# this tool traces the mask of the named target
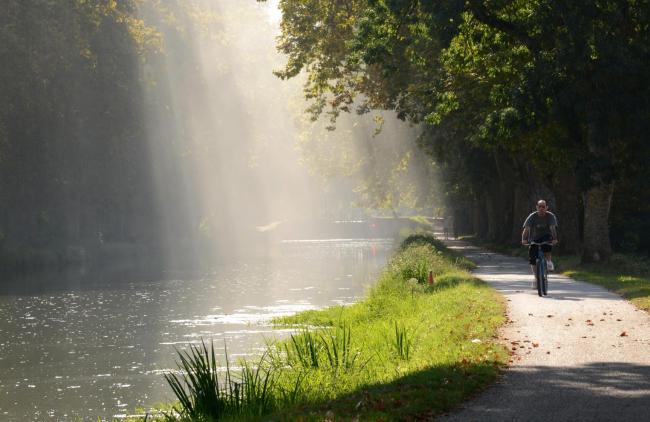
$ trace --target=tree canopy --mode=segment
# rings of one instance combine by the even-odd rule
[[[544,196],[567,217],[567,243],[572,250],[582,249],[584,260],[607,259],[611,253],[609,230],[612,201],[617,185],[632,182],[640,196],[647,197],[641,186],[644,162],[648,155],[647,138],[650,61],[650,2],[625,0],[576,2],[534,1],[488,1],[476,0],[441,2],[410,0],[367,0],[324,2],[313,0],[281,0],[283,16],[278,48],[288,56],[287,65],[276,74],[284,79],[306,72],[305,97],[312,102],[309,111],[315,115],[326,113],[334,122],[341,112],[355,110],[361,114],[373,109],[394,110],[400,118],[429,124],[422,144],[447,170],[448,192],[462,191],[464,214],[470,206],[474,230],[494,239],[514,237],[532,198]],[[616,212],[626,204],[613,204]]]

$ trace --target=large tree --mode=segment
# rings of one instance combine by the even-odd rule
[[[278,47],[290,57],[285,69],[277,74],[288,78],[304,70],[308,75],[306,94],[312,101],[311,111],[317,114],[326,110],[333,118],[357,103],[359,113],[375,108],[395,110],[401,118],[427,122],[444,135],[431,139],[449,139],[483,149],[496,158],[506,156],[515,175],[526,181],[531,173],[558,190],[564,189],[557,179],[568,178],[576,187],[576,194],[563,205],[583,203],[583,260],[606,260],[611,253],[609,234],[609,215],[615,184],[624,175],[627,163],[639,160],[634,154],[644,135],[640,129],[648,116],[649,2],[625,0],[577,2],[533,1],[466,1],[434,2],[414,0],[366,0],[330,2],[311,0],[284,0],[279,3],[283,12],[282,33]],[[487,195],[497,195],[487,187]]]

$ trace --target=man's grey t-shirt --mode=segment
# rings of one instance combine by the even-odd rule
[[[547,211],[543,217],[536,212],[531,213],[527,218],[524,223],[524,227],[530,227],[530,239],[538,239],[546,235],[552,235],[550,230],[550,226],[557,226],[557,220],[554,214]]]

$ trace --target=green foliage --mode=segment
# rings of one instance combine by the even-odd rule
[[[220,385],[218,375],[218,363],[215,356],[213,343],[209,350],[203,341],[201,347],[192,345],[189,352],[178,352],[180,360],[178,365],[181,375],[172,372],[165,374],[165,378],[179,401],[181,409],[175,409],[180,415],[192,418],[210,418],[219,419],[225,413],[228,402],[227,393],[223,391]]]
[[[286,419],[295,419],[307,414],[323,415],[329,411],[340,417],[357,416],[361,419],[393,419],[413,417],[427,411],[439,412],[478,386],[475,381],[485,382],[495,374],[499,363],[506,355],[491,342],[489,333],[501,323],[503,316],[498,314],[503,305],[479,282],[474,281],[471,276],[454,265],[454,258],[436,252],[431,245],[417,245],[414,239],[409,239],[390,261],[407,266],[418,260],[400,259],[399,255],[415,253],[419,258],[426,253],[433,264],[432,268],[437,275],[433,289],[419,284],[415,288],[401,275],[409,272],[404,268],[386,268],[375,286],[370,290],[366,299],[349,307],[335,307],[317,311],[310,311],[279,319],[280,324],[335,327],[347,324],[354,330],[350,348],[357,347],[361,352],[360,359],[365,359],[370,351],[375,352],[361,370],[344,373],[326,369],[330,365],[321,365],[317,368],[300,366],[302,381],[300,407],[284,409]],[[446,364],[468,373],[450,383],[443,381],[456,370],[445,371]],[[490,361],[492,369],[488,370],[480,364],[467,366],[460,362],[473,362],[477,359]],[[293,375],[289,372],[280,377],[280,384],[292,385]],[[399,402],[400,406],[374,406],[381,399],[384,403]],[[436,387],[425,387],[425,379],[430,380]],[[412,391],[407,400],[403,396],[405,391]]]
[[[166,419],[171,421],[179,419],[183,420],[187,419],[201,421],[220,420],[229,415],[239,415],[256,416],[265,414],[274,409],[276,405],[273,389],[275,377],[273,369],[264,366],[266,355],[262,356],[256,366],[244,361],[238,380],[234,375],[228,363],[228,358],[226,353],[226,365],[225,380],[221,382],[218,376],[219,366],[215,356],[214,345],[212,342],[209,350],[203,340],[201,346],[190,345],[190,350],[185,352],[179,351],[179,374],[172,372],[165,374],[165,378],[179,401],[179,408],[173,407],[173,413],[166,413]]]
[[[431,245],[424,245],[420,246],[412,246],[408,253],[399,254],[392,258],[388,265],[387,271],[398,279],[403,281],[407,281],[412,278],[417,279],[419,283],[426,283],[428,278],[429,271],[433,271],[433,269],[437,267],[436,262],[441,260],[437,257],[437,251]]]
[[[399,118],[429,124],[420,143],[436,160],[446,182],[445,194],[459,209],[468,204],[478,214],[488,205],[491,217],[522,213],[531,205],[514,202],[522,196],[537,197],[551,186],[567,207],[576,208],[583,193],[616,182],[632,183],[627,196],[637,196],[645,179],[643,165],[648,152],[646,139],[650,110],[650,82],[646,76],[649,70],[650,34],[647,24],[650,3],[646,1],[611,0],[566,4],[548,0],[504,2],[464,1],[443,2],[362,0],[318,6],[316,1],[284,0],[281,4],[283,19],[279,48],[290,57],[282,77],[290,77],[304,69],[308,76],[305,89],[315,115],[326,112],[334,119],[358,100],[361,114],[375,109],[394,110]],[[481,224],[480,219],[465,217],[481,235],[495,241],[507,238],[522,223],[513,217],[504,224],[495,217]],[[585,201],[584,215],[608,214],[609,199],[602,201]],[[595,248],[607,255],[608,239],[599,241],[607,245],[598,247],[587,234],[585,249]],[[618,243],[622,247],[635,247],[630,235]],[[570,185],[578,186],[575,192],[562,192]],[[570,233],[577,233],[579,224],[575,223]],[[616,198],[622,208],[626,207],[625,200]],[[592,224],[584,224],[585,230],[592,231]],[[570,174],[569,180],[558,177],[562,174]],[[641,216],[649,213],[646,205]],[[626,215],[637,212],[628,208]]]
[[[321,352],[323,349],[323,345],[314,334],[312,334],[307,328],[303,332],[297,335],[291,335],[291,339],[290,343],[284,345],[288,364],[291,366],[300,366],[306,368],[318,368],[321,361]]]
[[[433,249],[428,250],[431,252],[435,251],[435,255],[444,257],[445,259],[437,263],[438,266],[443,265],[451,261],[457,267],[468,271],[476,268],[476,265],[461,254],[448,248],[442,241],[438,239],[430,232],[418,232],[408,236],[400,242],[400,250],[404,251],[408,250],[411,246],[423,246]]]
[[[352,340],[352,334],[351,327],[346,323],[341,326],[337,326],[335,332],[329,331],[323,335],[322,340],[327,357],[329,366],[333,368],[338,368],[347,371],[354,369],[358,359],[361,354],[360,350],[351,348]]]
[[[394,335],[393,344],[395,352],[398,358],[404,360],[410,360],[412,342],[413,342],[411,334],[407,328],[395,321],[394,324]]]
[[[136,16],[138,1],[84,1],[80,0],[44,1],[21,1],[7,0],[0,11],[0,55],[3,65],[0,69],[0,96],[3,100],[0,106],[0,199],[5,206],[0,223],[11,246],[22,259],[12,259],[14,264],[29,260],[28,251],[33,248],[56,253],[65,259],[64,247],[82,244],[92,248],[97,242],[99,232],[110,240],[142,239],[147,229],[133,219],[152,208],[148,170],[142,164],[147,152],[143,134],[145,123],[141,117],[140,72],[135,66],[160,52],[162,36]]]
[[[290,335],[290,340],[282,344],[284,355],[275,355],[275,366],[288,366],[295,369],[315,369],[319,368],[335,370],[350,371],[356,369],[360,362],[358,359],[362,354],[361,350],[351,347],[352,341],[352,333],[350,325],[344,323],[333,328],[321,329],[315,332],[306,328],[299,333]]]
[[[279,319],[278,323],[304,326],[287,339],[268,344],[267,351],[255,365],[243,364],[244,368],[263,368],[261,376],[245,375],[240,390],[251,380],[259,386],[251,399],[231,399],[243,396],[226,387],[233,384],[234,376],[227,372],[226,381],[219,394],[207,394],[216,400],[220,397],[226,401],[224,420],[296,420],[307,417],[317,420],[327,419],[394,420],[436,415],[446,411],[494,380],[508,356],[504,348],[495,342],[496,329],[504,322],[504,304],[494,292],[455,265],[453,258],[436,252],[431,245],[417,245],[411,238],[412,246],[403,245],[395,254],[428,253],[440,281],[432,288],[419,285],[414,289],[400,276],[406,269],[386,270],[364,300],[349,306],[310,311]],[[188,362],[201,361],[188,366],[183,373],[203,372],[208,381],[195,383],[212,389],[217,384],[210,379],[216,364],[205,346],[199,351],[200,359],[186,358]],[[404,259],[395,261],[409,266],[413,261]],[[180,417],[170,415],[171,420],[184,420]],[[192,405],[195,401],[183,398]],[[245,411],[250,406],[255,410]]]

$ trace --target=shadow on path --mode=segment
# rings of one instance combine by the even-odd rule
[[[440,418],[445,421],[622,421],[635,421],[650,420],[650,366],[629,364],[614,362],[597,362],[575,367],[521,366],[515,367],[508,371],[500,382],[482,395],[480,403],[470,402],[461,412]],[[516,390],[509,387],[517,384]]]

